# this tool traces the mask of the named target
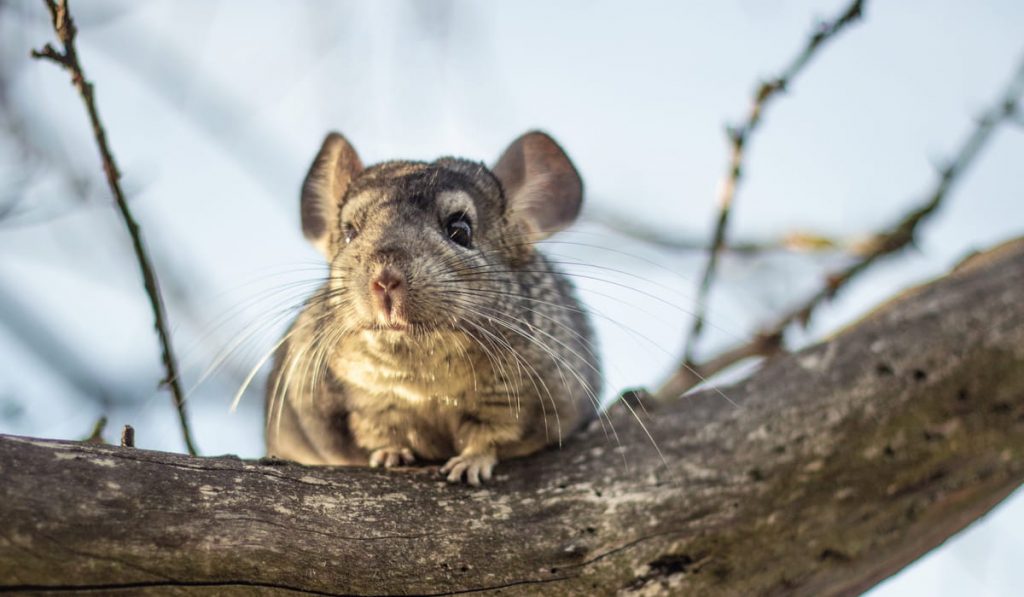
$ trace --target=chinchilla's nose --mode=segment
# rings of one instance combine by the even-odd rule
[[[391,326],[403,326],[407,324],[405,312],[405,306],[407,294],[407,287],[405,277],[396,269],[386,265],[376,275],[371,277],[369,284],[369,290],[374,309],[378,317],[384,323]]]
[[[384,268],[380,273],[371,280],[370,285],[371,292],[377,301],[389,300],[394,295],[404,292],[404,280],[400,273],[391,268]]]

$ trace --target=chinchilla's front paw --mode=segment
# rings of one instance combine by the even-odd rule
[[[411,464],[415,462],[415,458],[411,450],[407,448],[391,447],[374,450],[372,451],[369,458],[369,466],[391,468],[403,465]]]
[[[461,454],[450,459],[439,471],[443,474],[447,473],[447,481],[451,483],[458,483],[464,478],[467,483],[472,486],[480,486],[482,480],[486,481],[491,479],[493,469],[497,462],[497,458],[490,454]]]

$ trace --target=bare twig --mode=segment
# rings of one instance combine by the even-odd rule
[[[16,174],[13,180],[5,180],[4,188],[0,193],[0,225],[10,227],[25,210],[24,205],[37,170],[41,164],[57,169],[60,177],[72,192],[68,194],[76,197],[84,202],[88,195],[88,187],[85,177],[78,174],[67,160],[62,160],[38,145],[29,133],[24,115],[20,114],[11,93],[13,74],[8,60],[0,56],[0,132],[5,145],[9,142],[12,146],[15,165],[9,171]],[[0,22],[16,9],[0,0]],[[47,172],[52,177],[54,173]]]
[[[79,92],[85,105],[103,164],[105,175],[120,214],[130,235],[154,316],[156,329],[162,349],[162,358],[166,373],[165,384],[169,387],[178,413],[184,440],[189,453],[195,456],[197,452],[190,431],[175,357],[171,346],[165,312],[159,289],[157,278],[144,244],[141,231],[128,205],[120,185],[120,174],[107,141],[106,134],[97,110],[92,83],[87,80],[78,58],[75,43],[76,28],[68,8],[68,0],[44,0],[50,12],[56,34],[63,46],[63,51],[57,51],[49,42],[40,50],[33,50],[31,54],[34,58],[51,60],[69,72],[73,84]]]
[[[777,95],[785,90],[825,43],[862,15],[864,0],[853,0],[834,21],[818,23],[803,49],[780,75],[759,85],[754,95],[750,110],[744,123],[738,127],[728,127],[727,132],[730,143],[730,156],[727,171],[719,183],[718,194],[718,214],[707,262],[698,291],[693,321],[690,332],[687,336],[684,352],[684,362],[693,364],[696,349],[706,318],[707,300],[714,277],[719,256],[726,244],[726,231],[735,194],[743,173],[746,146],[752,133],[757,130],[765,109]]]
[[[754,356],[769,356],[782,349],[784,332],[792,323],[799,323],[806,326],[816,308],[833,297],[852,279],[879,260],[913,243],[919,225],[939,208],[955,183],[973,162],[998,125],[1005,122],[1011,122],[1021,113],[1020,102],[1024,92],[1024,59],[1022,59],[1011,81],[995,103],[982,113],[972,131],[947,165],[939,170],[933,187],[922,203],[884,231],[875,235],[864,254],[843,269],[827,276],[822,288],[803,302],[782,315],[775,323],[763,330],[750,341],[735,347],[702,364],[683,362],[657,393],[660,398],[677,397],[704,379],[743,359]]]
[[[648,245],[671,251],[689,251],[706,250],[709,244],[705,238],[692,235],[683,236],[676,232],[627,217],[617,213],[597,208],[589,208],[582,216],[584,221],[602,226],[610,231]],[[856,239],[833,238],[823,234],[795,230],[778,238],[760,241],[753,239],[728,242],[722,246],[720,250],[742,255],[755,255],[777,251],[809,253],[822,252],[839,252],[857,254],[861,251],[860,241]]]
[[[135,432],[134,428],[130,425],[124,425],[121,436],[121,447],[135,448]]]
[[[596,224],[612,232],[658,248],[679,251],[692,251],[704,249],[707,245],[705,239],[692,235],[682,235],[677,232],[648,225],[639,221],[625,217],[621,214],[591,206],[582,213],[581,217],[584,221]]]
[[[92,430],[87,438],[82,441],[92,444],[107,444],[103,437],[103,433],[109,420],[106,416],[101,416],[94,425]]]

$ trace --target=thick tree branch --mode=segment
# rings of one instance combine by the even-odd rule
[[[502,464],[494,484],[479,490],[445,484],[432,467],[388,472],[363,468],[308,467],[272,461],[250,462],[228,457],[202,459],[143,450],[13,437],[0,438],[0,591],[118,590],[157,595],[172,589],[245,595],[272,590],[322,595],[457,594],[477,591],[507,594],[740,594],[851,595],[866,589],[929,550],[985,512],[1024,482],[1024,239],[976,257],[945,278],[903,294],[823,344],[773,360],[747,381],[723,390],[738,407],[711,390],[661,404],[642,416],[664,459],[624,407],[608,412],[619,442],[595,425],[557,450]]]
[[[783,348],[783,336],[787,328],[794,323],[807,325],[815,309],[836,296],[849,282],[878,261],[912,244],[916,238],[919,225],[936,212],[964,172],[970,167],[999,125],[1010,120],[1020,111],[1019,103],[1024,91],[1024,57],[1006,88],[995,101],[978,119],[975,126],[948,164],[940,169],[933,186],[922,202],[883,232],[877,233],[871,241],[864,244],[862,251],[849,265],[827,277],[821,289],[787,312],[748,341],[725,351],[711,360],[698,364],[684,360],[656,393],[662,399],[676,398],[705,379],[742,360],[754,356],[770,356]]]
[[[685,344],[683,363],[690,366],[694,363],[696,348],[705,322],[708,296],[714,279],[719,256],[726,245],[726,233],[734,197],[743,173],[746,148],[751,136],[759,127],[764,110],[780,92],[784,92],[824,44],[862,16],[864,0],[853,0],[833,21],[820,23],[815,28],[803,49],[777,77],[761,83],[756,91],[746,120],[739,127],[729,127],[730,155],[727,170],[719,184],[717,201],[718,213],[706,264],[698,290],[693,322]]]
[[[192,455],[196,455],[197,451],[190,431],[183,392],[181,387],[177,363],[171,344],[164,304],[160,292],[157,277],[146,249],[141,230],[130,209],[120,184],[120,174],[108,143],[105,130],[98,113],[92,83],[88,81],[78,58],[75,38],[77,31],[69,10],[67,0],[44,0],[51,14],[54,30],[63,47],[61,52],[48,43],[40,50],[33,50],[31,54],[34,58],[51,60],[67,70],[84,103],[102,162],[106,178],[119,212],[132,240],[133,247],[142,276],[154,317],[154,324],[162,349],[162,358],[166,374],[164,382],[170,390],[178,415],[187,450]]]

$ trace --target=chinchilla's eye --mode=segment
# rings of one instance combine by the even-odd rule
[[[342,229],[345,243],[348,244],[357,236],[358,232],[356,228],[349,223],[344,224]]]
[[[460,212],[452,215],[447,218],[444,228],[446,234],[452,242],[465,248],[470,246],[472,238],[472,228],[470,220],[464,212]]]

